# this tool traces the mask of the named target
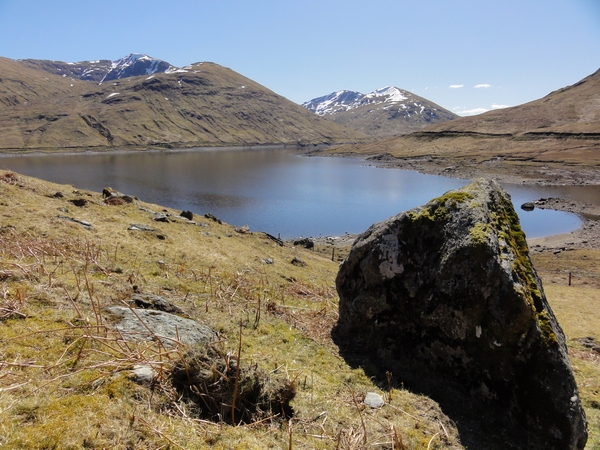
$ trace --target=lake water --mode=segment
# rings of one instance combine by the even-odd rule
[[[252,231],[263,231],[286,238],[302,236],[324,236],[363,232],[373,223],[427,202],[449,190],[464,186],[468,181],[399,170],[374,167],[359,158],[305,157],[290,149],[237,149],[160,152],[4,156],[0,158],[0,168],[79,188],[100,191],[105,187],[110,187],[145,201],[200,214],[210,213],[233,225],[248,225]],[[519,207],[522,203],[544,197],[560,196],[600,203],[599,187],[530,187],[505,185],[521,218],[522,226],[528,237],[537,237],[571,231],[580,225],[580,219],[573,214],[537,209],[532,212],[524,212]]]

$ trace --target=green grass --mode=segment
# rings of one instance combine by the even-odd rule
[[[315,251],[278,245],[258,232],[239,234],[231,226],[196,217],[197,225],[175,217],[169,224],[153,222],[150,214],[136,205],[106,206],[98,192],[74,191],[73,187],[52,184],[8,172],[0,172],[0,393],[0,447],[5,448],[147,448],[352,449],[383,448],[425,449],[462,448],[454,425],[431,399],[370,379],[361,368],[349,367],[332,341],[330,331],[337,319],[338,298],[334,286],[339,260],[348,249],[336,249],[336,261],[331,261],[331,246],[318,246]],[[291,404],[295,412],[291,421],[276,419],[238,426],[206,421],[194,414],[194,406],[180,398],[169,377],[173,369],[184,357],[186,349],[180,346],[167,350],[151,342],[127,343],[105,321],[100,308],[126,300],[136,285],[140,291],[165,296],[192,318],[209,324],[221,334],[223,351],[237,354],[241,326],[241,367],[256,366],[273,377],[295,383],[296,395]],[[547,298],[567,337],[571,361],[589,423],[588,449],[600,447],[600,357],[574,339],[588,335],[597,338],[600,321],[600,251],[583,250],[533,256],[534,264],[543,281]],[[132,382],[131,368],[140,363],[151,365],[160,374],[153,388]],[[381,410],[371,410],[362,404],[363,395],[371,391],[380,393],[387,402]],[[143,223],[158,229],[153,234],[126,230],[131,223]],[[91,229],[57,216],[66,216],[92,223]],[[88,205],[79,209],[68,200],[86,197]],[[306,268],[289,263],[296,255],[308,263]],[[139,203],[158,212],[163,207]],[[65,193],[62,199],[52,197],[57,190]],[[572,273],[573,286],[568,286],[568,272]],[[265,258],[272,258],[275,264],[264,264]]]
[[[327,448],[354,449],[384,446],[409,449],[461,448],[455,427],[432,400],[406,391],[400,386],[378,385],[359,368],[350,367],[339,354],[329,334],[336,321],[338,299],[334,287],[339,261],[331,261],[331,254],[278,245],[258,232],[239,234],[234,227],[198,217],[196,225],[174,217],[170,223],[152,222],[151,214],[135,205],[105,206],[99,193],[82,191],[0,171],[0,317],[0,447],[5,448],[225,448]],[[291,405],[296,413],[290,421],[276,417],[259,423],[236,426],[208,421],[195,414],[195,406],[179,396],[171,380],[171,372],[187,356],[184,346],[166,349],[151,342],[126,342],[103,318],[102,307],[122,303],[133,291],[134,284],[140,291],[165,296],[192,318],[211,325],[220,334],[223,353],[237,354],[241,328],[240,367],[256,367],[270,376],[294,384],[297,393]],[[134,364],[150,364],[159,374],[153,387],[137,385],[130,376]],[[361,400],[368,391],[380,392],[388,401],[381,410],[366,409]],[[127,231],[130,223],[143,223],[155,228],[156,232]],[[91,229],[60,217],[70,217],[92,223]],[[89,200],[81,209],[68,201],[79,197]],[[296,255],[307,263],[306,268],[290,264]],[[143,207],[159,211],[162,207],[140,203]],[[272,258],[275,264],[264,264],[265,258]],[[52,197],[59,190],[65,198]]]

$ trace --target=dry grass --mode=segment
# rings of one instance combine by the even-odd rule
[[[569,349],[569,354],[588,420],[589,437],[586,449],[600,449],[600,354],[582,345],[577,339],[591,336],[596,342],[600,342],[600,250],[577,250],[557,254],[545,253],[534,255],[534,263],[544,283],[544,288],[549,302],[566,335]],[[571,273],[571,286],[569,286],[569,273]]]
[[[351,368],[338,354],[329,332],[337,317],[337,296],[333,286],[338,264],[314,251],[279,246],[259,233],[237,234],[231,226],[199,218],[196,224],[173,216],[170,223],[153,222],[147,209],[158,211],[163,208],[146,204],[105,205],[100,194],[82,191],[0,171],[0,423],[0,447],[5,448],[268,448],[355,449],[378,448],[414,449],[461,448],[455,427],[433,401],[393,386],[378,386],[359,369]],[[167,349],[157,342],[129,342],[107,323],[101,308],[126,301],[135,288],[140,291],[164,296],[192,318],[209,324],[220,333],[221,355],[233,355],[231,367],[252,368],[295,387],[292,418],[268,417],[237,426],[228,425],[226,420],[211,421],[195,413],[194,405],[182,397],[173,384],[173,371],[190,357],[182,344]],[[134,365],[150,365],[157,373],[152,385],[138,385],[131,376]],[[381,392],[388,401],[382,409],[370,410],[361,401],[368,391]],[[131,223],[150,225],[155,231],[128,231]],[[298,255],[308,267],[296,267],[289,262]],[[75,199],[87,199],[83,207],[74,206]],[[65,195],[61,198],[53,196],[58,190]],[[274,264],[263,263],[269,257]]]
[[[412,449],[461,448],[455,425],[442,413],[435,402],[386,383],[378,385],[361,370],[350,367],[339,355],[329,333],[338,316],[334,281],[339,262],[332,262],[330,253],[279,246],[259,233],[239,234],[231,226],[199,218],[197,224],[173,217],[170,223],[153,222],[150,213],[134,204],[107,206],[100,195],[0,171],[0,426],[1,448],[177,448]],[[269,416],[238,426],[227,425],[228,420],[212,421],[196,413],[194,404],[183,398],[172,382],[173,369],[185,361],[187,349],[181,345],[166,349],[155,342],[128,342],[104,321],[102,307],[120,303],[131,295],[134,284],[139,291],[165,296],[192,318],[208,323],[220,333],[221,356],[236,359],[239,350],[241,368],[250,367],[295,387],[294,416],[286,418]],[[589,335],[599,340],[600,307],[600,252],[582,251],[535,255],[534,262],[543,280],[548,299],[568,337],[570,355],[590,425],[588,448],[600,447],[600,383],[599,356],[573,339]],[[131,369],[137,364],[150,365],[158,375],[151,386],[134,383]],[[387,401],[384,407],[374,411],[361,402],[369,391],[381,393]],[[127,231],[131,222],[155,227],[155,232]],[[309,266],[300,268],[289,263],[299,255]],[[86,207],[76,207],[69,200],[86,198]],[[139,204],[146,209],[161,210],[157,205]],[[568,272],[572,272],[572,286],[568,286]],[[63,199],[52,196],[61,190]],[[275,264],[263,263],[269,257]]]

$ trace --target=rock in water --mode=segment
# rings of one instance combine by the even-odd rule
[[[473,433],[469,448],[583,449],[587,439],[587,424],[568,358],[564,335],[548,303],[529,256],[527,244],[509,195],[494,181],[477,180],[461,189],[452,191],[424,205],[372,226],[356,240],[336,279],[340,299],[337,337],[355,353],[368,357],[378,370],[392,370],[395,377],[439,401],[450,414],[454,411],[462,435]]]

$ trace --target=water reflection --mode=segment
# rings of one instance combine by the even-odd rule
[[[448,190],[464,186],[468,181],[369,166],[363,160],[347,158],[309,158],[298,156],[292,150],[276,149],[238,150],[126,153],[0,157],[0,167],[51,181],[99,191],[108,186],[146,201],[200,214],[210,213],[233,225],[249,225],[252,230],[260,230],[285,237],[331,235],[362,232],[373,223],[426,202]],[[527,214],[519,209],[520,204],[543,197],[561,196],[600,204],[600,187],[531,187],[507,185],[521,218],[523,227],[529,237],[534,237],[565,232],[577,228],[580,222],[576,216],[561,212],[536,210]]]

